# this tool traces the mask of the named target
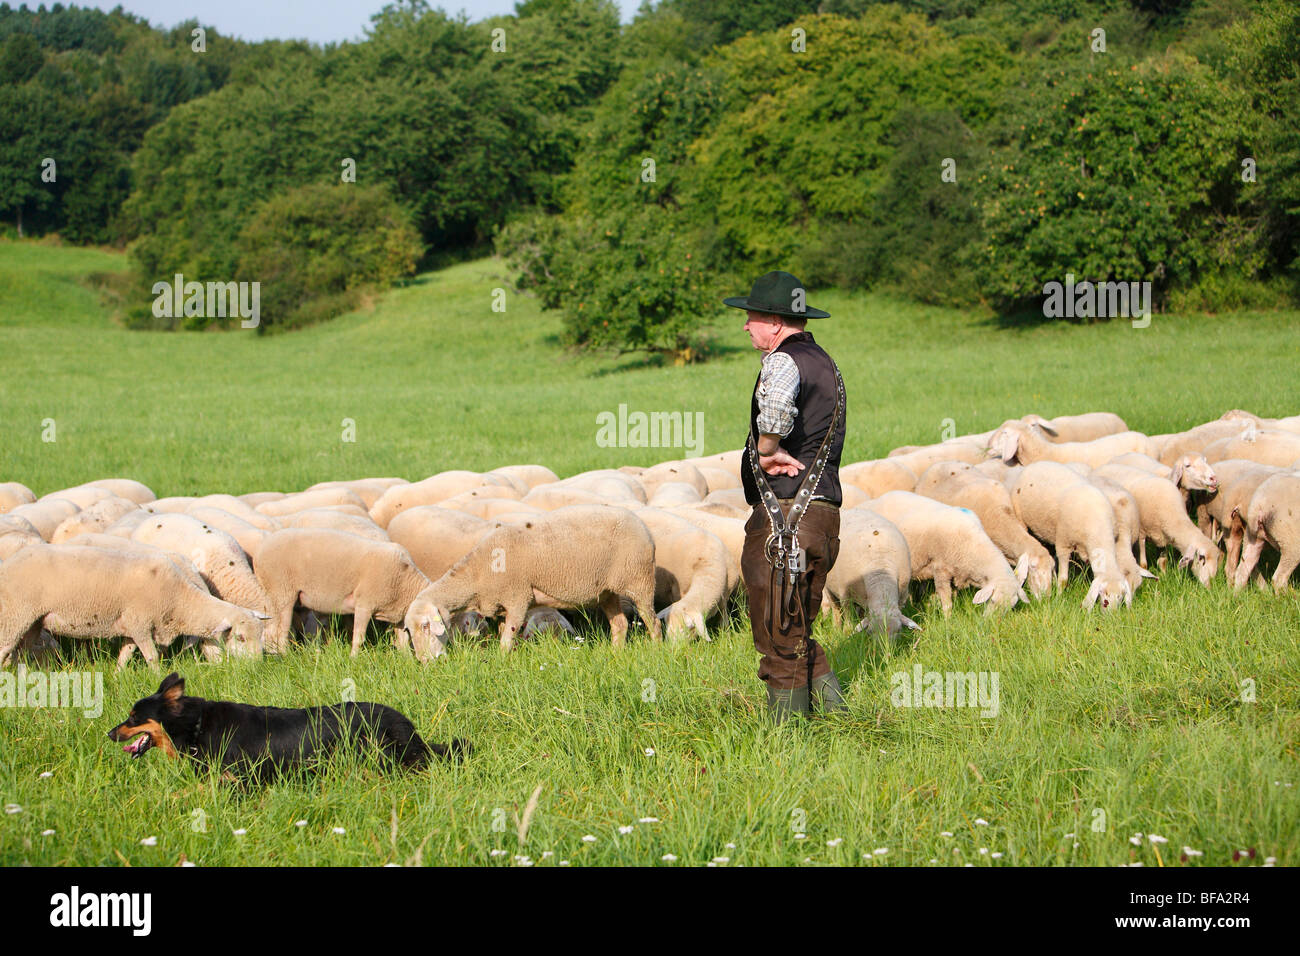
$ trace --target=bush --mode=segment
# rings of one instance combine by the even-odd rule
[[[331,317],[355,307],[363,291],[383,288],[412,273],[423,249],[408,214],[380,188],[341,184],[332,186],[312,185],[287,191],[260,204],[239,238],[237,279],[261,282],[261,329],[292,328]]]

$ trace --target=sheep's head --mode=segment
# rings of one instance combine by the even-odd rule
[[[413,644],[417,658],[423,662],[444,655],[452,637],[447,622],[451,619],[446,609],[440,609],[427,591],[418,596],[410,605],[403,621],[402,628],[406,636]]]
[[[1021,587],[1019,582],[1008,567],[1006,575],[1000,575],[977,591],[972,600],[975,605],[985,605],[985,616],[991,615],[996,611],[1011,610],[1018,602],[1029,603],[1029,598]]]
[[[1203,454],[1185,454],[1179,458],[1173,467],[1172,481],[1178,486],[1188,491],[1203,490],[1212,494],[1218,491],[1218,477]]]
[[[1016,578],[1022,586],[1028,583],[1029,591],[1035,598],[1041,598],[1050,591],[1054,577],[1055,569],[1050,555],[1031,556],[1028,551],[1020,555],[1015,570]]]
[[[1177,564],[1181,568],[1190,568],[1197,579],[1203,586],[1209,587],[1217,573],[1222,553],[1213,543],[1207,539],[1182,556]]]
[[[261,612],[243,611],[224,618],[214,630],[213,635],[233,657],[259,658],[263,656],[264,651],[262,635],[264,622],[269,617]]]
[[[1022,422],[1014,421],[1007,421],[995,431],[989,438],[988,457],[997,458],[1008,464],[1016,461],[1022,436],[1028,431],[1029,427]]]
[[[1122,604],[1131,606],[1132,596],[1132,589],[1127,580],[1116,571],[1098,574],[1094,569],[1095,577],[1082,603],[1083,609],[1088,610],[1099,604],[1103,610],[1111,611],[1116,609]]]

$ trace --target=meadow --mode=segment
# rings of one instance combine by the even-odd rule
[[[1221,575],[1209,591],[1174,569],[1139,589],[1132,607],[1109,615],[1082,612],[1083,574],[1062,594],[990,619],[962,595],[950,620],[921,588],[907,612],[924,627],[893,647],[821,620],[817,629],[848,692],[848,714],[770,727],[746,619],[739,612],[706,643],[652,644],[638,628],[617,654],[598,630],[535,639],[504,658],[492,643],[459,642],[437,663],[422,667],[377,633],[357,660],[341,638],[308,641],[285,657],[211,665],[178,651],[155,674],[137,662],[118,674],[110,647],[71,647],[60,668],[103,673],[103,711],[0,706],[0,865],[314,865],[333,864],[610,865],[1231,865],[1236,850],[1287,865],[1300,849],[1300,599],[1254,591],[1235,596]],[[0,242],[0,481],[20,480],[39,494],[102,476],[136,477],[162,495],[299,489],[320,480],[541,463],[561,474],[728,450],[742,443],[757,361],[733,311],[715,325],[712,361],[679,369],[642,356],[574,356],[558,345],[559,319],[514,292],[493,312],[493,289],[510,287],[503,264],[485,259],[426,274],[344,318],[288,335],[139,333],[118,328],[86,278],[126,266],[116,252]],[[1300,314],[1154,315],[1150,325],[1008,322],[884,297],[827,290],[808,299],[834,316],[812,330],[842,367],[850,401],[846,463],[1034,411],[1046,416],[1106,409],[1148,434],[1183,428],[1241,406],[1263,416],[1300,413]],[[398,776],[367,760],[338,760],[318,776],[247,788],[153,752],[134,762],[104,736],[171,668],[182,672],[193,695],[286,707],[336,701],[347,695],[397,706],[432,742],[467,736],[478,749],[466,763]],[[627,409],[702,413],[701,449],[611,448],[597,443],[597,415]],[[996,717],[971,708],[893,706],[894,674],[924,671],[996,672],[1000,685]]]

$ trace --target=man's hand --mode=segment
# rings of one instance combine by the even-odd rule
[[[794,477],[807,466],[789,454],[785,450],[778,447],[775,452],[769,455],[763,455],[760,451],[759,465],[767,475],[783,475]]]

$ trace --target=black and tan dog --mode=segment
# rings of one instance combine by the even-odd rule
[[[107,733],[113,741],[128,742],[123,749],[136,758],[155,747],[172,757],[186,756],[205,762],[216,759],[224,772],[263,780],[287,770],[309,767],[340,748],[359,751],[374,745],[393,763],[408,769],[421,769],[435,756],[453,760],[470,752],[469,742],[457,738],[448,745],[425,744],[409,719],[391,707],[374,703],[354,702],[300,709],[254,706],[185,696],[185,680],[173,671],[163,681],[155,694],[137,701],[126,720]]]

